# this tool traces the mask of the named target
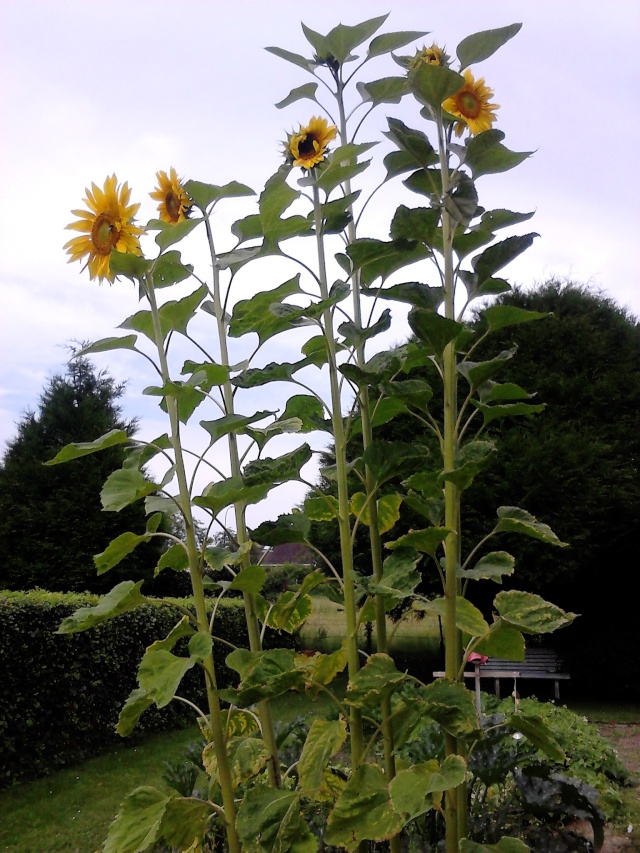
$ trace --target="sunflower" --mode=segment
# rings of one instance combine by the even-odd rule
[[[449,57],[434,41],[430,48],[423,47],[423,49],[417,52],[414,57],[409,60],[408,66],[411,71],[415,71],[421,64],[436,65],[440,66],[442,65],[447,66],[449,62]]]
[[[470,70],[464,69],[465,84],[456,94],[445,100],[442,106],[448,113],[461,119],[456,124],[455,131],[457,136],[461,136],[466,126],[472,135],[478,134],[490,129],[496,119],[495,112],[500,105],[488,103],[494,92],[486,86],[483,78],[475,80]]]
[[[100,282],[106,278],[112,282],[115,276],[110,271],[109,262],[110,252],[115,249],[120,252],[141,255],[139,236],[145,231],[131,223],[140,206],[139,204],[129,205],[130,189],[126,183],[118,187],[116,174],[106,178],[102,191],[94,182],[91,190],[87,189],[84,201],[91,210],[73,210],[72,213],[80,219],[66,226],[67,229],[83,232],[82,236],[72,238],[63,247],[70,256],[69,262],[80,260],[88,256],[87,264],[91,280],[98,278]]]
[[[301,126],[299,132],[291,135],[285,144],[285,152],[289,161],[295,166],[299,166],[305,169],[311,169],[324,160],[328,143],[336,138],[337,128],[333,125],[328,125],[327,121],[320,117],[313,117],[305,128]]]
[[[159,202],[158,208],[160,219],[165,222],[175,224],[185,220],[188,216],[192,203],[177,175],[176,170],[172,167],[169,175],[163,171],[158,171],[156,175],[158,182],[158,188],[149,195]]]

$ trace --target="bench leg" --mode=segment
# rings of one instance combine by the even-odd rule
[[[559,680],[555,680],[555,699],[558,700],[560,699]]]
[[[496,679],[494,679],[495,690],[495,694],[498,699],[500,699],[501,698],[500,693],[500,681],[497,677]]]

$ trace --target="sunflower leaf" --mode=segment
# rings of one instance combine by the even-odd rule
[[[203,221],[200,217],[193,219],[186,219],[181,222],[175,223],[167,223],[160,220],[155,220],[153,225],[157,225],[159,233],[156,236],[155,241],[162,251],[182,239],[198,226]]]
[[[503,45],[517,34],[521,28],[523,24],[518,23],[499,28],[482,31],[471,35],[462,40],[457,46],[456,53],[463,69],[472,64],[480,62],[490,57]]]
[[[368,59],[385,54],[403,47],[415,40],[423,37],[428,34],[427,32],[413,31],[399,31],[401,32],[388,33],[375,37],[369,45],[368,54]]]
[[[533,152],[513,152],[501,143],[506,134],[496,129],[491,129],[468,139],[465,160],[472,172],[474,179],[482,175],[505,172],[515,167],[529,157]]]
[[[361,283],[368,286],[379,276],[384,280],[396,270],[422,259],[430,256],[430,250],[423,245],[402,240],[386,242],[374,239],[365,238],[356,240],[347,247],[347,252],[353,263],[354,269],[361,269]]]
[[[385,133],[398,147],[412,155],[417,165],[425,169],[438,162],[438,155],[429,141],[427,136],[421,131],[410,128],[398,119],[388,118],[389,132]]]
[[[310,518],[302,513],[297,512],[283,515],[275,521],[264,521],[256,528],[251,531],[251,539],[259,544],[272,546],[289,543],[301,543],[306,542],[311,528]]]
[[[302,56],[281,48],[273,46],[265,47],[265,50],[279,57],[300,67],[309,72],[312,72],[314,67],[314,63]]]
[[[233,181],[221,186],[204,183],[193,180],[188,180],[185,185],[185,189],[196,205],[204,212],[211,203],[222,198],[232,198],[250,196],[255,195],[255,191],[243,184]]]
[[[480,255],[473,258],[472,265],[477,277],[477,281],[479,285],[488,279],[530,247],[538,234],[531,233],[529,234],[509,237],[504,240],[489,247]]]
[[[257,333],[260,344],[277,334],[289,328],[291,324],[285,316],[278,316],[269,310],[272,304],[281,304],[286,297],[301,293],[300,286],[300,274],[296,274],[293,278],[273,290],[257,293],[251,299],[239,301],[234,307],[229,329],[229,337],[238,337],[249,332]]]
[[[97,439],[91,442],[80,442],[68,444],[60,450],[54,458],[43,463],[48,466],[59,464],[118,445],[132,441],[130,437],[125,430],[113,429]]]
[[[455,94],[464,86],[465,80],[460,74],[446,67],[421,63],[409,79],[410,89],[419,100],[427,104],[434,110],[439,112],[443,101]]]
[[[308,99],[316,101],[316,92],[318,85],[317,83],[308,83],[292,89],[288,96],[279,102],[275,104],[276,108],[281,109],[301,99]]]
[[[332,56],[342,64],[351,58],[351,51],[373,35],[382,25],[388,17],[388,14],[374,18],[353,26],[339,24],[329,32],[325,38],[325,44]]]
[[[193,272],[193,265],[182,265],[180,252],[176,251],[170,251],[159,256],[153,267],[153,283],[155,288],[162,288],[184,280],[190,277]]]
[[[363,101],[369,101],[373,104],[390,103],[399,103],[403,96],[409,93],[406,77],[391,76],[366,83],[358,83],[357,87]]]
[[[140,591],[143,582],[124,581],[116,586],[93,607],[82,607],[63,620],[56,633],[61,634],[69,634],[89,629],[100,623],[111,619],[127,611],[135,608],[149,601]]]
[[[133,280],[140,280],[146,275],[151,267],[151,262],[140,256],[127,252],[119,252],[114,250],[110,253],[109,262],[109,266],[110,272],[114,275],[122,275]]]

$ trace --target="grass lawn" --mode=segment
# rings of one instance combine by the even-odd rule
[[[23,783],[0,793],[0,853],[93,853],[99,849],[106,837],[108,828],[125,796],[141,784],[167,789],[162,779],[164,761],[180,759],[187,744],[200,739],[199,727],[194,726],[183,730],[149,737],[135,747],[120,746],[85,763],[33,782]],[[274,718],[286,723],[298,716],[325,716],[332,704],[328,697],[321,695],[314,704],[301,694],[288,694],[273,703]]]

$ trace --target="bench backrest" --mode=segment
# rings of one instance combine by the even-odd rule
[[[495,658],[491,658],[485,663],[480,665],[481,672],[489,672],[499,670],[516,670],[522,673],[530,671],[559,672],[561,668],[562,663],[556,652],[551,649],[538,649],[535,648],[526,650],[524,661],[512,661]]]

